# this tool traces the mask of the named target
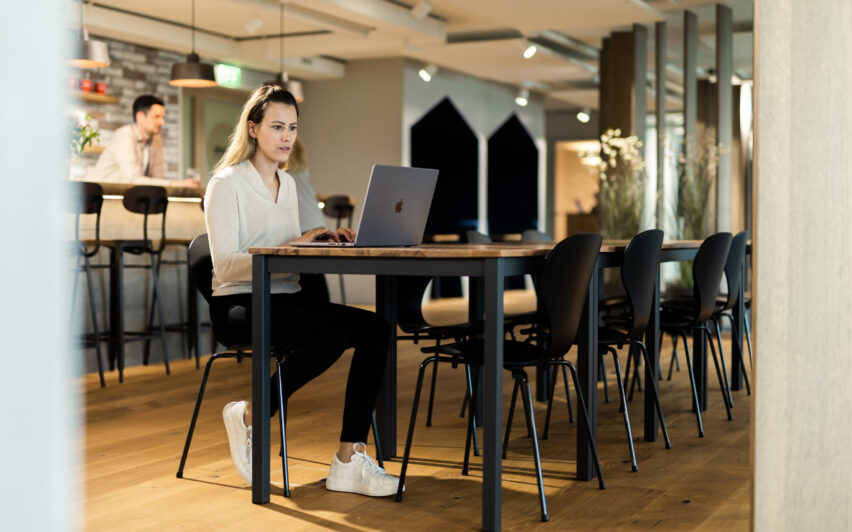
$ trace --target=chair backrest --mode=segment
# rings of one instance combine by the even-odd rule
[[[488,235],[472,230],[468,230],[466,233],[467,243],[491,243],[492,239]]]
[[[725,265],[724,269],[727,285],[727,293],[723,310],[730,310],[736,304],[741,280],[742,267],[744,263],[749,232],[743,231],[733,237]]]
[[[428,276],[400,276],[397,282],[397,318],[398,326],[406,333],[411,334],[421,329],[430,325],[425,319],[422,312],[422,298],[427,287],[432,278]]]
[[[694,303],[693,316],[693,324],[699,324],[708,321],[714,312],[722,275],[732,240],[732,234],[724,231],[710,236],[701,244],[693,262],[693,279],[694,283],[693,292]]]
[[[194,286],[202,295],[209,305],[212,297],[212,287],[213,267],[209,244],[209,238],[206,233],[196,237],[190,244],[187,251],[188,257],[190,279]]]
[[[166,239],[165,235],[166,219],[166,212],[168,204],[168,199],[166,189],[160,186],[140,185],[129,188],[124,192],[123,205],[128,211],[144,215],[143,224],[143,235],[146,251],[155,254],[161,253],[165,246]],[[155,248],[148,234],[148,215],[158,215],[162,214],[160,244]]]
[[[522,242],[530,243],[543,242],[552,242],[553,238],[546,233],[534,229],[530,229],[522,232],[522,236],[521,238]]]
[[[628,325],[627,333],[630,338],[636,338],[641,335],[648,325],[652,308],[653,294],[657,273],[659,269],[660,253],[664,235],[660,229],[651,229],[636,235],[630,242],[624,252],[621,270],[622,283],[631,308],[631,321]]]
[[[580,233],[567,238],[556,245],[546,257],[541,269],[540,278],[541,283],[540,296],[551,333],[547,351],[548,357],[552,358],[564,355],[573,345],[584,306],[589,283],[599,253],[602,240],[601,235],[593,233]]]
[[[80,253],[87,257],[91,257],[98,253],[100,242],[99,232],[102,206],[103,204],[103,190],[101,184],[90,182],[73,182],[71,196],[71,210],[75,215],[75,230],[74,234],[79,246]],[[95,222],[95,243],[92,249],[88,249],[80,237],[79,228],[80,215],[92,215],[96,215]]]

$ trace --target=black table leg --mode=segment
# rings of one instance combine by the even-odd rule
[[[389,344],[385,372],[383,381],[376,404],[376,417],[380,438],[382,455],[385,460],[397,456],[396,450],[397,416],[396,408],[397,388],[397,344],[392,340]],[[392,276],[376,276],[376,312],[388,322],[395,336],[397,328],[397,278]]]
[[[484,392],[484,431],[482,529],[492,531],[501,529],[502,488],[501,484],[502,422],[503,338],[504,332],[503,313],[503,300],[504,264],[502,259],[486,259],[485,265],[485,358],[483,370]]]
[[[597,358],[598,330],[597,315],[598,317],[599,277],[602,273],[601,260],[599,256],[590,280],[587,297],[578,331],[578,362],[577,367],[581,390],[585,400],[588,411],[593,440],[596,441],[597,418],[597,373],[598,363]],[[578,422],[577,427],[577,475],[580,480],[589,480],[595,477],[595,473],[591,451],[588,442],[585,425]]]
[[[645,342],[651,364],[646,364],[645,379],[644,408],[644,433],[645,441],[657,441],[659,422],[651,390],[657,375],[660,355],[659,351],[660,341],[660,317],[659,313],[660,303],[660,271],[658,266],[656,273],[654,292],[650,318],[645,334]]]
[[[109,306],[108,310],[109,322],[108,362],[109,369],[112,370],[116,368],[118,348],[117,347],[117,333],[120,328],[118,318],[116,314],[117,306],[116,301],[117,293],[120,288],[117,284],[116,270],[117,268],[117,252],[115,247],[109,247]]]
[[[253,255],[252,287],[252,407],[253,429],[252,456],[252,501],[256,504],[266,504],[270,499],[270,379],[269,371],[270,349],[270,275],[267,268],[268,258],[263,255]]]
[[[483,319],[485,307],[485,282],[483,278],[475,277],[469,277],[469,293],[468,320],[472,323]],[[477,428],[483,425],[483,397],[482,374],[479,367],[471,367],[471,377],[476,393],[476,406],[475,419]]]

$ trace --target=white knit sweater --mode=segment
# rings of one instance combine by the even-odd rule
[[[272,198],[260,175],[250,161],[246,160],[214,175],[207,187],[205,197],[205,218],[209,239],[214,271],[212,283],[213,296],[217,296],[251,292],[252,258],[248,251],[250,247],[277,246],[296,239],[301,235],[299,223],[297,193],[293,179],[286,172],[279,170],[278,175],[280,184],[277,204]],[[271,284],[271,293],[292,293],[300,290],[298,274],[273,274]]]

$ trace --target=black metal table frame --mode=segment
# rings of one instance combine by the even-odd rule
[[[309,256],[256,254],[253,258],[253,316],[261,318],[253,320],[252,394],[254,405],[253,472],[252,501],[257,504],[266,504],[270,499],[269,351],[270,347],[270,274],[292,272],[376,275],[376,312],[396,328],[396,277],[407,275],[443,276],[469,276],[482,284],[482,301],[471,291],[470,312],[473,317],[484,311],[486,356],[483,371],[483,421],[484,429],[482,526],[484,530],[499,530],[501,526],[501,463],[502,431],[503,289],[505,276],[532,273],[544,257],[466,257],[462,258]],[[603,268],[620,266],[621,251],[601,253],[592,276],[578,333],[578,369],[581,386],[589,411],[592,430],[596,434],[597,405],[598,297]],[[378,399],[376,411],[384,458],[396,457],[396,375],[396,342],[390,342],[384,383]],[[645,372],[646,388],[655,377],[659,359],[659,275],[658,271],[652,316],[646,335],[646,340],[652,360]],[[580,424],[577,431],[577,477],[587,481],[595,476],[584,427]],[[694,368],[702,410],[706,408],[706,359],[703,339],[694,342]],[[645,441],[657,441],[659,425],[651,394],[644,394]],[[663,249],[661,262],[693,260],[698,248]],[[734,330],[743,331],[743,285],[741,281],[739,303],[734,309]],[[732,389],[739,389],[742,369],[734,356],[732,367]]]

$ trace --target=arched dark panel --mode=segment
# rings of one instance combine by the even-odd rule
[[[493,235],[520,233],[525,230],[537,228],[538,214],[538,150],[531,136],[514,113],[488,140],[488,211],[489,233]]]
[[[449,99],[445,98],[411,127],[411,165],[416,167],[433,168],[440,170],[430,213],[425,230],[425,234],[461,234],[470,229],[476,229],[477,215],[478,142],[475,134]]]

